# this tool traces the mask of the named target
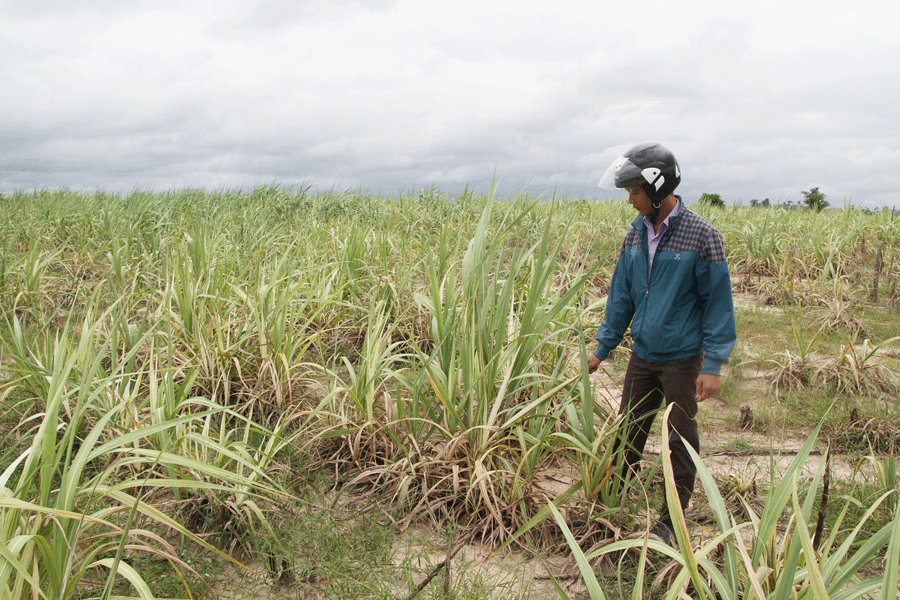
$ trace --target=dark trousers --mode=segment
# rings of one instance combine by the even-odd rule
[[[703,362],[702,354],[678,360],[652,363],[644,360],[633,353],[626,372],[622,401],[619,412],[626,417],[624,464],[622,472],[637,471],[656,412],[664,405],[674,404],[669,420],[670,448],[675,483],[682,508],[686,508],[693,491],[696,477],[696,468],[686,449],[685,442],[699,452],[699,435],[695,417],[697,412],[696,381]],[[668,520],[668,512],[664,504],[661,512],[663,519]]]

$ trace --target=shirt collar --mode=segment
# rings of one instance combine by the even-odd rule
[[[663,221],[660,226],[660,232],[662,232],[664,228],[668,228],[670,219],[676,217],[680,212],[681,206],[681,202],[680,198],[676,196],[676,205]],[[643,219],[644,225],[650,233],[653,231],[653,224],[646,215]]]

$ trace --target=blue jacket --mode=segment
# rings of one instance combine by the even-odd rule
[[[640,214],[632,223],[623,243],[611,284],[603,322],[596,334],[598,345],[593,354],[603,361],[612,349],[619,345],[630,324],[634,342],[632,351],[648,362],[670,361],[704,353],[703,373],[718,375],[722,364],[727,362],[736,341],[736,333],[730,277],[725,255],[723,238],[713,225],[681,204],[679,214],[670,218],[668,227],[657,248],[650,277],[648,282],[648,244],[647,229]]]

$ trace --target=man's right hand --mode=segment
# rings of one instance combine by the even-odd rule
[[[597,370],[601,362],[592,352],[588,357],[588,373],[592,373]]]

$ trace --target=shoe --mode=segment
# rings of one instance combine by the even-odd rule
[[[664,522],[660,521],[650,530],[649,534],[658,538],[666,544],[671,546],[674,538],[674,533],[670,526]]]
[[[581,527],[587,525],[589,518],[588,513],[584,512],[569,517],[566,521],[566,526],[570,529]]]

